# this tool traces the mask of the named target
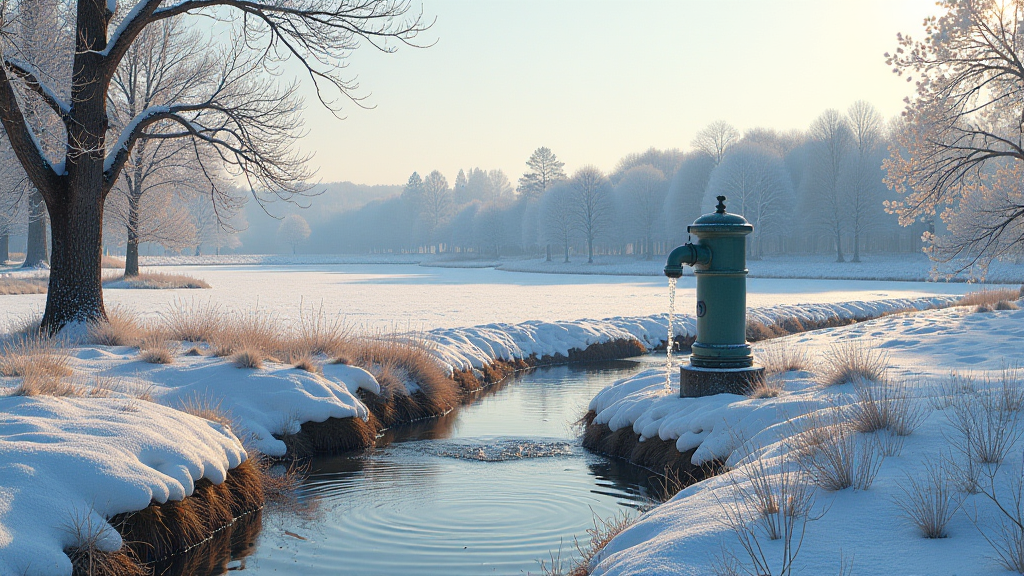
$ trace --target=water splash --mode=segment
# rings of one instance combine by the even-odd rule
[[[548,442],[528,439],[509,439],[482,443],[450,442],[433,442],[425,448],[425,452],[437,456],[460,459],[475,460],[486,462],[499,462],[532,458],[571,456],[573,452],[573,445],[567,442],[553,441]]]
[[[671,388],[671,380],[673,372],[673,359],[672,355],[674,346],[674,319],[675,299],[677,278],[669,278],[669,298],[668,321],[668,335],[667,346],[666,369],[666,375],[665,388]]]

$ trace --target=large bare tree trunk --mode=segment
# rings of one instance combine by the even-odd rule
[[[837,256],[836,262],[846,262],[842,251],[841,238],[841,233],[837,230],[835,240],[836,244],[836,248]]]
[[[67,202],[50,208],[53,243],[52,263],[49,281],[48,295],[42,325],[45,330],[55,331],[70,323],[90,321],[105,317],[101,280],[102,236],[102,200],[97,187],[96,194],[82,189]]]
[[[34,190],[29,194],[29,220],[28,224],[26,257],[23,264],[23,268],[32,268],[39,267],[48,263],[47,248],[47,222],[45,205],[39,192]]]

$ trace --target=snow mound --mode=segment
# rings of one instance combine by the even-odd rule
[[[79,545],[78,536],[95,537],[100,550],[115,551],[122,545],[120,536],[105,520],[117,514],[144,509],[152,502],[178,501],[191,494],[197,481],[204,478],[216,483],[223,482],[228,471],[247,459],[241,444],[228,428],[155,403],[121,398],[69,398],[4,396],[0,398],[0,574],[35,575],[71,575],[72,566],[63,549]]]

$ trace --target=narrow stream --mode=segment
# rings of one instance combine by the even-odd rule
[[[657,492],[657,482],[646,471],[584,451],[578,444],[574,423],[595,393],[612,382],[646,368],[664,365],[664,356],[606,363],[543,368],[524,374],[484,392],[470,404],[443,418],[389,432],[376,450],[360,455],[316,459],[302,497],[315,503],[315,513],[267,512],[255,544],[221,566],[256,574],[460,575],[541,573],[539,559],[550,563],[550,553],[560,551],[565,567],[577,555],[574,536],[586,545],[595,516],[604,518],[645,506]]]

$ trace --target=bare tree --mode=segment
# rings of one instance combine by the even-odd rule
[[[712,157],[716,166],[721,163],[729,147],[739,140],[740,134],[734,127],[724,121],[715,121],[698,132],[691,144],[696,149],[704,152]]]
[[[587,165],[576,171],[570,180],[570,189],[572,193],[572,208],[575,225],[586,241],[588,253],[588,263],[593,263],[594,245],[597,238],[602,234],[606,232],[612,218],[612,202],[610,186],[600,169],[592,165]]]
[[[294,254],[297,253],[297,246],[307,240],[311,233],[310,227],[304,218],[297,214],[290,214],[282,220],[277,232],[280,239],[291,246]]]
[[[564,249],[564,262],[568,263],[570,259],[570,247],[575,238],[576,231],[575,202],[573,190],[568,183],[558,183],[548,189],[542,199],[544,227],[544,237],[548,243],[560,243]]]
[[[44,74],[36,61],[17,50],[18,32],[8,21],[3,21],[3,60],[0,69],[0,121],[24,170],[44,199],[52,226],[52,263],[43,328],[54,332],[70,322],[105,318],[100,268],[104,203],[139,140],[187,138],[198,148],[210,148],[237,176],[244,178],[258,200],[288,199],[307,190],[306,158],[292,149],[300,126],[297,85],[280,86],[274,74],[283,59],[293,59],[305,69],[321,102],[336,112],[344,98],[352,98],[357,86],[343,75],[347,55],[365,41],[388,52],[396,42],[408,42],[425,27],[419,18],[404,19],[410,5],[402,0],[294,0],[286,3],[270,0],[139,0],[133,7],[121,9],[116,1],[78,0],[67,3],[74,14],[70,37],[74,47],[68,82]],[[201,97],[144,109],[115,134],[109,134],[108,100],[110,83],[132,45],[147,28],[167,20],[191,20],[220,21],[221,31],[230,28],[232,41],[216,52],[217,74]],[[59,119],[66,135],[58,151],[50,154],[34,136],[34,120],[28,112],[32,103],[42,103],[41,109]],[[3,14],[10,14],[19,0],[4,0]]]
[[[783,232],[794,201],[793,186],[781,159],[772,152],[752,143],[744,142],[732,148],[712,174],[708,186],[706,204],[714,204],[710,199],[720,196],[728,196],[730,210],[744,216],[754,227],[753,236],[747,248],[755,258],[762,258],[764,251],[765,239]]]
[[[852,174],[847,191],[847,214],[853,234],[853,262],[860,262],[860,248],[862,236],[873,227],[878,210],[881,206],[879,170],[883,159],[883,121],[881,115],[874,106],[865,101],[861,100],[854,103],[848,111],[847,116],[856,155],[852,169]]]
[[[540,147],[533,152],[526,163],[529,169],[519,180],[517,190],[522,198],[531,199],[540,199],[552,185],[566,178],[563,168],[565,164],[558,160],[556,155],[547,147]]]
[[[619,195],[623,200],[633,228],[640,236],[643,242],[641,250],[646,260],[650,260],[652,255],[652,240],[655,229],[662,216],[667,190],[667,183],[662,172],[651,165],[640,165],[627,170],[620,181],[618,187]]]
[[[632,153],[627,155],[620,160],[615,169],[609,176],[609,180],[617,185],[630,169],[641,166],[648,165],[658,169],[666,177],[670,177],[676,173],[687,155],[678,149],[660,150],[652,147],[642,153]]]
[[[424,179],[422,187],[422,208],[421,215],[423,221],[428,244],[437,246],[439,252],[442,248],[438,236],[441,228],[452,214],[453,209],[452,192],[445,177],[439,171],[434,170]]]
[[[896,53],[886,55],[895,72],[917,82],[917,92],[905,108],[906,129],[898,131],[890,158],[886,161],[887,183],[905,198],[886,207],[898,215],[903,226],[939,213],[946,222],[959,222],[958,233],[944,239],[929,233],[931,258],[952,265],[954,274],[978,265],[986,266],[991,259],[1019,253],[1024,245],[1021,222],[1024,217],[1024,201],[1008,187],[1024,156],[1024,125],[1021,121],[1021,102],[1024,98],[1024,6],[1017,0],[967,1],[945,0],[939,3],[946,13],[925,22],[925,37],[919,41],[900,34]]]
[[[813,141],[812,182],[811,199],[818,213],[817,223],[834,237],[837,262],[845,262],[842,247],[842,238],[848,216],[848,211],[846,187],[848,183],[850,158],[853,144],[853,139],[849,126],[838,110],[828,109],[811,124],[810,134]]]

